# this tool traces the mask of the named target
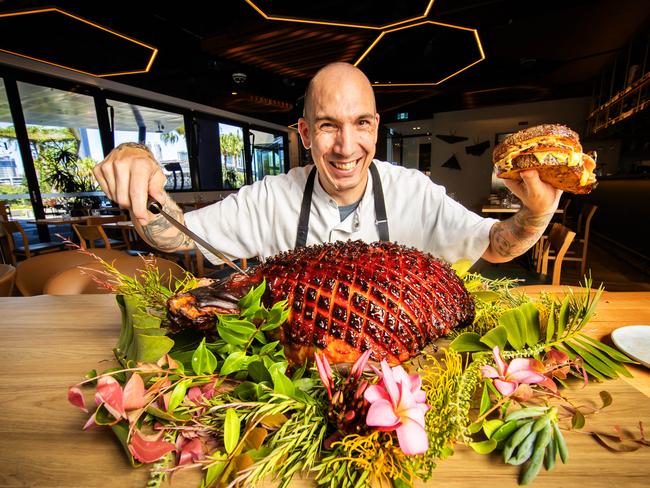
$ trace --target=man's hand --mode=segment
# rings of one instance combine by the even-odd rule
[[[537,170],[520,171],[521,180],[505,180],[506,185],[523,203],[522,209],[509,219],[494,224],[490,232],[490,245],[482,257],[486,260],[492,262],[504,262],[522,254],[532,247],[539,239],[548,225],[559,203],[562,193],[563,192],[540,180]]]
[[[532,169],[519,172],[521,180],[504,179],[504,183],[508,189],[522,201],[523,206],[527,208],[533,215],[544,215],[554,213],[558,206],[560,198],[563,192],[540,180],[537,170]]]
[[[118,203],[121,208],[130,209],[133,216],[142,225],[146,225],[152,217],[146,208],[149,195],[164,205],[169,200],[164,190],[166,178],[150,151],[144,146],[132,143],[126,143],[117,147],[100,163],[93,168],[93,172],[103,190],[110,199]]]

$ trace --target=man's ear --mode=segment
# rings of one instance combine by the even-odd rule
[[[308,124],[305,118],[301,117],[298,122],[298,129],[301,139],[303,146],[307,149],[311,149],[311,143],[310,132]]]

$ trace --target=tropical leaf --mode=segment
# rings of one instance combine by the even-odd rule
[[[592,376],[602,381],[606,380],[606,376],[602,374],[588,363],[583,357],[583,365],[586,371]],[[561,351],[568,355],[571,360],[575,360],[579,355],[564,345],[565,344],[559,345],[559,344],[555,347]]]
[[[471,260],[465,259],[460,259],[454,263],[451,267],[460,278],[464,277],[467,273],[473,264]]]
[[[508,342],[512,345],[515,350],[519,350],[524,348],[527,342],[527,330],[526,317],[519,307],[505,312],[499,318],[499,324],[504,327],[507,333]]]
[[[485,350],[489,349],[485,344],[481,343],[479,334],[472,332],[467,332],[460,335],[453,340],[450,345],[450,348],[457,352],[472,352]]]
[[[565,329],[568,323],[570,310],[569,309],[570,297],[571,296],[567,295],[562,302],[559,313],[558,320],[556,325],[557,329],[556,338],[560,339],[563,337]]]
[[[627,356],[607,345],[596,339],[590,337],[584,334],[579,334],[579,338],[591,343],[595,347],[606,353],[613,359],[619,362],[634,364],[639,364],[638,362],[631,359]]]
[[[476,442],[470,442],[469,445],[474,451],[480,454],[488,454],[492,452],[497,446],[497,442],[493,439],[489,439],[484,441]]]
[[[552,302],[547,322],[546,331],[546,342],[548,343],[552,341],[555,333],[555,302]]]
[[[537,344],[540,340],[540,327],[539,312],[533,303],[529,302],[521,305],[518,308],[522,313],[525,319],[525,331],[526,343],[531,347]]]
[[[227,409],[224,424],[224,446],[227,453],[231,454],[237,445],[240,437],[240,420],[235,409],[233,408]]]
[[[490,330],[480,338],[480,342],[485,343],[491,350],[496,346],[498,346],[500,350],[504,349],[507,342],[507,329],[503,326],[500,325]]]
[[[488,388],[486,385],[487,382],[484,382],[483,392],[482,393],[479,412],[479,415],[483,415],[490,408],[491,404]]]
[[[578,337],[576,337],[570,341],[569,346],[571,347],[575,346],[580,348],[605,365],[620,375],[628,377],[632,377],[632,374],[623,366],[612,360],[597,348]],[[585,360],[586,358],[584,354],[580,353]],[[574,348],[578,352],[578,351]]]

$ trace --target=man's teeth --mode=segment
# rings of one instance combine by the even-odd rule
[[[331,164],[340,170],[349,170],[353,169],[356,165],[358,161],[359,160],[353,160],[355,161],[347,162],[339,162],[331,161]]]

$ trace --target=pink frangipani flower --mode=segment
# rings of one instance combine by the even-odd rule
[[[549,378],[542,374],[544,370],[544,365],[538,360],[531,358],[515,358],[508,365],[502,358],[498,346],[494,346],[493,352],[496,368],[490,365],[485,365],[481,367],[481,374],[483,378],[490,378],[494,380],[494,384],[498,391],[506,397],[514,393],[519,384],[542,384],[553,389],[548,382]]]
[[[430,407],[426,404],[426,394],[421,388],[421,379],[419,375],[410,375],[400,366],[391,368],[385,360],[381,364],[381,380],[378,384],[369,386],[364,393],[364,397],[370,404],[366,420],[367,425],[383,431],[396,431],[400,448],[407,455],[415,455],[425,453],[428,449],[428,439],[425,427],[425,414]]]

